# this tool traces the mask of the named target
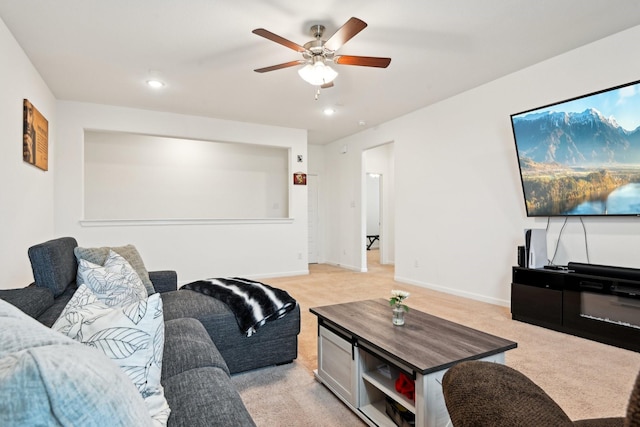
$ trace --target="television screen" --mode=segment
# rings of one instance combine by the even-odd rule
[[[549,216],[640,215],[640,80],[623,85],[524,112],[511,115],[511,122],[515,141],[526,208],[527,216]]]

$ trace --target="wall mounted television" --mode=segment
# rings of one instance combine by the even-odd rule
[[[511,119],[527,216],[616,216],[625,215],[640,216],[640,80],[512,115]]]

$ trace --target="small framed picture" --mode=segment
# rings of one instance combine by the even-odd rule
[[[306,185],[307,183],[307,176],[305,173],[299,172],[293,174],[293,184],[296,185]]]

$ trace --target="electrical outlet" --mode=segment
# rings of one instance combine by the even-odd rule
[[[415,259],[414,262],[414,268],[419,268],[419,263],[417,259]]]

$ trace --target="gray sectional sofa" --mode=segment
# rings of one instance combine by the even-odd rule
[[[233,374],[266,366],[291,362],[297,357],[297,336],[300,330],[300,312],[298,306],[284,317],[264,325],[250,338],[240,332],[233,314],[225,304],[211,297],[186,290],[177,290],[177,274],[173,271],[149,272],[149,278],[156,292],[160,292],[163,305],[165,325],[161,382],[171,411],[168,426],[250,426],[254,424],[230,378]],[[77,288],[76,283],[77,262],[73,252],[78,243],[72,237],[64,237],[36,245],[29,249],[35,282],[24,288],[0,290],[0,298],[10,303],[48,327],[54,323]]]

